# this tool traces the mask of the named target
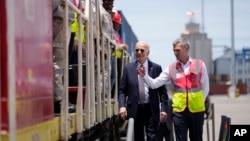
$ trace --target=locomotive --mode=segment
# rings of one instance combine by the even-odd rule
[[[115,138],[119,136],[118,125],[118,112],[117,89],[118,81],[116,78],[116,84],[114,97],[111,97],[110,71],[103,71],[107,68],[110,68],[110,60],[113,50],[119,49],[119,46],[112,40],[103,34],[102,31],[99,4],[98,0],[85,0],[83,5],[79,4],[77,5],[68,0],[62,0],[63,6],[63,24],[62,28],[63,32],[63,81],[63,96],[60,105],[59,113],[55,113],[54,94],[54,79],[55,71],[53,59],[53,5],[51,0],[0,0],[0,13],[1,17],[0,28],[0,43],[1,47],[0,58],[0,75],[1,83],[0,88],[1,94],[0,99],[1,103],[0,112],[0,126],[1,130],[0,137],[0,141],[46,141],[69,140],[95,140],[102,137],[109,138]],[[69,40],[70,36],[68,31],[70,30],[69,15],[70,11],[78,15],[78,25],[84,25],[85,31],[77,30],[79,41],[84,35],[86,40],[84,44],[86,57],[84,62],[82,55],[83,46],[81,42],[78,43],[78,65],[69,65]],[[130,54],[123,50],[122,64],[121,68],[131,60]],[[75,104],[75,110],[70,112],[68,108],[69,103]],[[116,62],[114,67],[118,67]],[[104,79],[105,75],[108,79]]]

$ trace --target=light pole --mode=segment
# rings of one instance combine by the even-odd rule
[[[231,89],[230,87],[231,92],[229,93],[234,94],[235,92],[235,55],[234,40],[234,2],[235,1],[231,0],[231,51],[232,49],[231,56],[232,59],[231,64]]]
[[[202,49],[200,53],[202,54],[203,58],[200,59],[202,59],[206,62],[204,63],[209,63],[205,65],[213,66],[212,65],[212,60],[207,59],[210,58],[206,52],[207,51],[205,39],[205,33],[204,29],[205,31],[204,22],[205,17],[204,12],[204,0],[201,0],[201,47]],[[212,70],[209,70],[209,72],[212,72]]]
[[[204,32],[204,0],[201,0],[201,27],[202,25],[201,30],[202,35]]]

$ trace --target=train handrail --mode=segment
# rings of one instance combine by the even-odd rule
[[[9,123],[8,121],[9,126],[9,130],[10,140],[12,141],[16,140],[16,136],[15,135],[17,130],[16,116],[16,101],[15,103],[16,98],[15,75],[16,75],[15,70],[16,61],[15,56],[16,51],[15,50],[15,43],[14,39],[15,33],[10,29],[14,29],[14,11],[13,13],[14,7],[13,8],[14,2],[14,0],[8,0],[10,1],[6,1],[7,6],[8,6],[6,14],[7,13],[11,14],[10,15],[8,19],[8,37],[7,37],[9,45],[8,46],[8,69],[8,78],[9,76],[8,85],[8,94],[9,92],[8,101],[9,101],[8,108],[9,113],[8,111]]]
[[[215,117],[214,112],[214,103],[207,103],[209,104],[208,106],[207,113],[205,117],[206,122],[207,134],[207,141],[210,141],[210,134],[209,121],[211,118],[212,122],[212,141],[215,141],[215,119],[214,115]]]
[[[128,126],[127,133],[127,137],[126,141],[134,141],[134,119],[133,118],[129,118]]]
[[[68,140],[68,133],[69,135],[68,126],[69,123],[68,120],[69,117],[67,108],[68,102],[68,91],[66,86],[68,86],[68,74],[67,76],[68,70],[68,66],[66,65],[65,64],[68,64],[68,43],[69,43],[67,39],[68,39],[68,34],[67,30],[68,24],[68,15],[67,17],[68,11],[68,3],[69,2],[65,1],[65,7],[63,11],[63,27],[62,31],[64,34],[63,33],[63,38],[64,56],[64,74],[64,86],[63,95],[61,103],[60,121],[60,139],[65,141]]]
[[[76,109],[76,132],[81,133],[106,119],[118,114],[118,85],[118,80],[116,79],[115,93],[114,98],[111,98],[110,73],[110,69],[105,75],[105,66],[104,51],[107,50],[107,58],[111,58],[111,48],[114,47],[116,51],[117,49],[121,49],[118,44],[107,36],[103,34],[102,29],[100,26],[100,5],[98,0],[95,0],[95,5],[89,0],[85,0],[85,9],[84,13],[80,10],[82,5],[78,8],[69,0],[60,0],[65,3],[64,14],[64,22],[63,26],[64,38],[63,43],[64,49],[64,64],[65,68],[64,75],[64,95],[62,101],[61,107],[60,122],[60,140],[67,140],[69,136],[68,126],[69,122],[68,120],[69,116],[67,108],[68,103],[69,99],[68,72],[68,48],[69,40],[68,33],[69,29],[68,16],[68,12],[72,11],[77,14],[78,30],[78,59],[78,79]],[[82,83],[82,60],[83,62],[82,54],[83,44],[85,45],[86,51],[86,75],[85,98],[83,98]],[[126,63],[130,62],[131,58],[127,51],[123,51],[123,56],[122,71]],[[108,93],[106,97],[104,93],[106,93],[104,86],[107,82],[106,83],[103,76],[108,75]],[[81,40],[83,35],[86,35],[85,36],[86,42],[82,44]],[[82,24],[85,26],[85,30],[83,34],[81,28]],[[107,59],[107,64],[110,65],[110,59]],[[115,68],[117,68],[117,62],[115,59]],[[117,72],[115,72],[115,78],[117,78]],[[95,11],[93,11],[93,7],[95,7]],[[85,102],[82,100],[85,99]],[[107,43],[105,47],[105,43]]]

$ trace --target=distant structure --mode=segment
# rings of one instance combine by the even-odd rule
[[[231,58],[232,58],[231,54],[232,50],[229,48],[228,48],[224,50],[224,54],[220,56],[213,61],[214,69],[214,77],[215,77],[214,79],[216,83],[225,83],[230,81],[230,75],[231,71],[230,73]]]
[[[241,83],[248,84],[249,88],[250,86],[250,47],[246,47],[248,48],[244,48],[241,50],[235,50],[235,67],[236,77],[235,75],[236,84]],[[230,80],[230,67],[231,61],[232,55],[231,57],[232,52],[231,48],[228,48],[224,53],[223,55],[217,58],[213,61],[214,67],[214,73],[216,77],[216,81],[225,82]]]
[[[212,66],[212,40],[208,38],[206,33],[204,33],[200,32],[200,26],[199,24],[194,22],[193,15],[195,14],[191,11],[189,11],[186,13],[189,17],[190,15],[190,20],[186,25],[184,32],[181,35],[182,38],[186,38],[190,43],[191,47],[190,54],[190,56],[197,59],[201,59],[205,62],[207,69],[208,73],[211,74],[213,73]]]

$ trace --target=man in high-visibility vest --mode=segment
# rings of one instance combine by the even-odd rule
[[[173,41],[173,50],[177,60],[175,63],[171,64],[161,73],[159,77],[153,79],[146,74],[144,68],[137,68],[138,73],[144,78],[144,80],[150,88],[157,88],[165,84],[170,81],[173,87],[173,95],[172,102],[173,114],[172,112],[175,132],[176,141],[187,141],[187,134],[189,130],[189,137],[191,141],[202,141],[203,128],[204,118],[205,104],[205,100],[208,94],[209,90],[209,81],[207,72],[205,64],[202,60],[194,59],[189,56],[189,52],[190,46],[186,39],[181,38]]]
[[[113,10],[113,16],[112,21],[113,19],[113,35],[114,41],[118,44],[119,48],[113,51],[111,61],[111,82],[112,92],[111,96],[112,98],[114,97],[115,83],[115,79],[118,79],[118,87],[121,77],[122,70],[121,69],[123,53],[123,50],[127,50],[128,49],[128,45],[123,43],[122,42],[121,36],[119,35],[118,30],[120,29],[122,22],[121,16],[118,12],[118,11]],[[115,69],[114,65],[115,61],[114,59],[118,60],[117,61],[117,78],[115,78]]]
[[[69,64],[77,64],[78,62],[78,56],[77,52],[78,46],[78,40],[81,40],[82,46],[82,52],[83,64],[85,64],[86,60],[86,47],[84,45],[86,42],[85,33],[84,35],[85,31],[85,27],[83,23],[81,26],[81,30],[82,36],[81,34],[82,39],[79,39],[78,26],[78,17],[77,13],[74,13],[74,20],[71,25],[71,32],[69,48]]]

